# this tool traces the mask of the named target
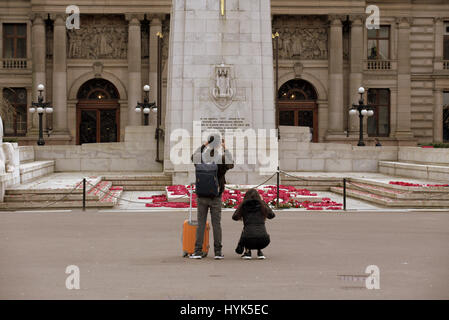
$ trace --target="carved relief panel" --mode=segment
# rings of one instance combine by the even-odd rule
[[[293,16],[280,15],[274,16],[272,25],[273,33],[277,32],[280,34],[279,41],[279,57],[282,59],[319,60],[326,60],[328,57],[328,30],[327,17],[310,15],[304,16]]]
[[[68,58],[89,59],[127,59],[128,26],[123,16],[117,15],[107,15],[103,16],[97,15],[81,15],[80,29],[67,30],[68,46]]]

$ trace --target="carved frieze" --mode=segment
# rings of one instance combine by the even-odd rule
[[[328,22],[326,17],[309,15],[305,16],[281,16],[274,16],[273,23],[273,33],[277,32],[280,34],[279,39],[279,56],[281,59],[314,60],[326,60],[328,56]]]
[[[91,15],[81,15],[80,29],[72,29],[67,31],[68,39],[68,57],[80,59],[127,59],[128,26],[126,21],[120,15],[107,15],[103,16]]]

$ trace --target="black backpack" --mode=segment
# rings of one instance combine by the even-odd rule
[[[196,174],[196,181],[195,185],[196,191],[197,196],[202,197],[217,197],[219,194],[218,170],[217,164],[213,163],[207,164],[205,163],[195,164]]]

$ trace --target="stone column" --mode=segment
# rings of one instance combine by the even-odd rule
[[[56,134],[68,134],[67,107],[67,66],[66,59],[67,49],[66,51],[67,43],[67,32],[64,15],[60,14],[57,14],[51,17],[54,19],[53,44],[53,76],[52,95],[53,97],[51,102],[54,109],[53,120],[53,129]]]
[[[444,28],[444,19],[440,17],[436,17],[434,21],[435,21],[435,57],[434,62],[435,60],[434,66],[435,70],[443,70],[443,62],[442,64],[444,50],[443,46]]]
[[[341,16],[329,16],[330,23],[329,42],[329,89],[328,136],[335,135],[342,136],[344,127],[344,117],[343,113],[345,109],[343,106],[343,40]]]
[[[142,117],[141,113],[136,113],[135,108],[137,104],[141,99],[143,90],[142,88],[141,71],[141,31],[140,22],[143,18],[143,15],[127,14],[125,16],[129,22],[128,31],[128,50],[127,54],[128,62],[128,118],[127,125],[141,125],[141,121]]]
[[[350,69],[349,90],[350,104],[358,104],[360,97],[357,90],[362,86],[363,80],[363,70],[364,48],[364,35],[363,37],[364,20],[364,16],[351,16],[350,18],[352,22],[351,27],[351,36],[350,59]],[[348,116],[350,117],[349,124],[349,134],[358,137],[359,131],[359,116]]]
[[[443,91],[437,88],[434,92],[435,102],[434,106],[433,119],[433,126],[434,130],[433,135],[433,142],[442,142],[443,140]]]
[[[410,140],[414,137],[411,131],[411,74],[410,51],[410,29],[411,19],[405,17],[397,19],[398,25],[398,85],[397,126],[396,137],[400,140]]]
[[[151,23],[150,21],[149,40],[149,82],[151,89],[149,97],[150,101],[157,101],[157,92],[158,88],[157,77],[158,48],[158,38],[157,34],[158,32],[162,33],[162,17],[158,15],[150,15]],[[156,125],[157,117],[154,115],[150,117],[150,125]]]
[[[32,63],[32,101],[37,102],[38,93],[37,86],[40,84],[46,85],[46,45],[45,22],[44,20],[46,15],[41,13],[35,13],[31,15],[32,22],[31,37]],[[38,131],[38,116],[29,113],[29,117],[33,120],[30,123],[30,129],[34,131]],[[45,100],[46,93],[46,89],[43,93]],[[28,133],[32,133],[29,130]]]

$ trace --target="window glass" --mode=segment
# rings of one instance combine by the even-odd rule
[[[378,59],[387,60],[389,59],[389,41],[387,40],[379,40],[379,52]]]
[[[25,37],[26,35],[26,24],[17,24],[16,26],[17,32],[17,36]]]
[[[385,26],[381,26],[379,30],[379,37],[382,38],[389,38],[389,27]]]
[[[388,136],[389,134],[389,108],[385,106],[379,106],[378,109],[378,120],[379,124],[378,125],[379,131],[379,135],[382,136]]]
[[[373,40],[368,40],[368,59],[377,59],[378,51],[377,45],[377,41]]]
[[[279,111],[279,125],[292,126],[296,125],[295,124],[295,122],[294,111]]]
[[[374,116],[368,117],[368,127],[367,131],[369,136],[389,136],[390,132],[390,93],[389,89],[368,89],[368,104],[374,112]]]
[[[444,58],[442,59],[446,60],[449,60],[449,35],[445,35],[444,38]]]
[[[368,117],[367,124],[367,132],[369,136],[375,136],[377,134],[376,129],[376,123],[375,118],[373,115],[372,117]]]
[[[377,29],[368,29],[368,38],[376,38],[377,34]]]
[[[26,135],[27,129],[27,92],[25,88],[3,88],[3,97],[7,103],[4,107],[4,117],[3,121],[4,129],[4,134],[8,136],[15,136]]]
[[[26,40],[27,36],[26,32],[27,32],[26,24],[3,24],[3,56],[6,58],[26,58]]]
[[[4,58],[14,58],[14,39],[12,38],[5,38],[4,41]]]
[[[367,55],[368,59],[382,59],[386,60],[390,58],[389,55],[390,31],[390,26],[381,26],[380,29],[376,29],[368,30],[368,47],[367,45],[368,50]]]
[[[24,38],[18,38],[17,41],[17,49],[15,58],[26,58],[26,39]]]
[[[14,24],[4,24],[3,27],[5,36],[9,36],[14,34]]]

